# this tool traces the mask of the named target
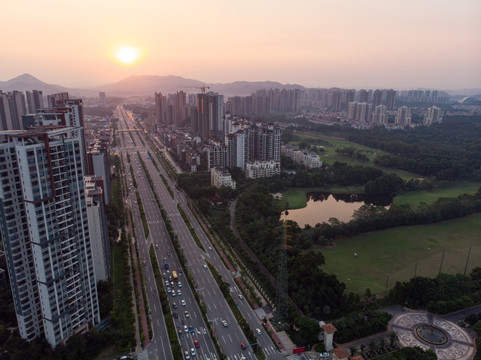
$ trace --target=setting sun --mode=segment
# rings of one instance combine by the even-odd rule
[[[133,62],[138,59],[139,55],[139,51],[137,48],[133,47],[121,47],[117,52],[115,56],[117,60],[125,64],[129,64]]]

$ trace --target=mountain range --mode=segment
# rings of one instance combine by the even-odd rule
[[[205,83],[198,80],[184,78],[179,76],[170,75],[166,76],[131,76],[115,83],[94,88],[69,88],[58,85],[48,84],[40,80],[29,74],[24,74],[7,81],[0,81],[0,90],[6,92],[16,90],[22,91],[41,90],[46,95],[66,91],[76,96],[98,96],[98,91],[103,91],[112,96],[132,96],[136,95],[147,96],[152,96],[156,92],[160,92],[164,94],[174,93],[182,90],[187,93],[199,93],[203,87],[210,91],[214,91],[227,96],[244,96],[249,95],[260,89],[305,89],[303,86],[294,84],[282,84],[278,82],[268,81],[260,82],[238,81],[231,83]]]
[[[0,90],[6,92],[17,90],[21,91],[42,90],[44,95],[67,91],[73,96],[86,97],[97,97],[99,91],[107,92],[107,96],[152,96],[156,92],[160,92],[164,94],[174,93],[182,90],[187,93],[199,93],[203,87],[206,90],[217,92],[227,97],[234,96],[246,96],[262,89],[307,89],[299,84],[282,84],[278,82],[270,81],[238,81],[230,83],[206,83],[198,80],[185,78],[173,75],[161,76],[156,75],[134,76],[129,77],[114,83],[93,88],[70,88],[59,85],[51,84],[46,83],[27,73],[16,77],[7,81],[0,81]],[[464,89],[460,90],[447,90],[443,96],[452,95],[450,96],[461,98],[465,96],[473,96],[481,99],[481,89]]]

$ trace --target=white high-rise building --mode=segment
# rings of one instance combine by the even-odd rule
[[[442,120],[442,114],[441,109],[435,106],[431,106],[433,107],[428,108],[428,112],[424,120],[424,125],[431,125],[434,123],[440,123]]]
[[[401,106],[403,107],[399,107],[397,111],[397,115],[395,119],[395,124],[404,126],[405,125],[409,125],[411,122],[411,113],[410,108],[406,106]]]
[[[82,128],[74,125],[77,121],[74,109],[63,108],[60,112],[51,111],[37,114],[36,120],[39,125],[56,125],[25,130],[0,132],[0,213],[5,215],[0,218],[0,226],[7,262],[20,335],[29,341],[42,336],[54,347],[66,341],[73,334],[86,330],[92,325],[98,323],[100,319],[87,214],[84,180]]]
[[[378,124],[380,125],[385,124],[387,123],[386,106],[384,105],[380,105],[376,106],[374,111],[372,115],[372,121],[374,124]]]

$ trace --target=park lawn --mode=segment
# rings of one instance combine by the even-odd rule
[[[449,273],[464,273],[470,246],[471,250],[468,263],[467,275],[473,267],[481,266],[481,213],[466,217],[431,225],[409,226],[363,234],[350,238],[338,240],[333,248],[312,249],[311,251],[319,251],[323,253],[326,262],[324,270],[337,276],[338,280],[346,284],[347,291],[362,295],[368,287],[375,294],[384,295],[386,290],[386,282],[388,290],[394,286],[396,281],[406,281],[413,277],[415,273],[419,276],[433,277],[438,274],[442,263],[442,272]]]
[[[442,197],[447,198],[455,198],[460,195],[465,194],[474,194],[477,192],[481,185],[479,182],[461,182],[463,183],[458,183],[451,187],[443,189],[435,189],[431,191],[421,191],[409,193],[405,193],[397,196],[393,199],[394,204],[403,204],[416,205],[422,203],[430,204]]]

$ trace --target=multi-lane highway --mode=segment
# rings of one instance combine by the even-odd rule
[[[237,323],[230,309],[207,266],[206,261],[214,265],[216,269],[230,285],[231,294],[237,302],[238,307],[252,329],[261,329],[260,335],[256,333],[258,347],[254,347],[258,352],[260,347],[269,359],[283,358],[276,350],[269,336],[265,334],[255,313],[246,302],[239,297],[240,293],[233,280],[233,276],[224,265],[217,255],[205,234],[188,207],[182,193],[178,192],[162,167],[160,169],[174,194],[173,200],[149,157],[155,153],[150,149],[145,147],[139,137],[146,136],[142,133],[132,133],[136,144],[131,141],[130,135],[125,135],[120,152],[129,153],[138,189],[133,188],[129,173],[125,175],[130,189],[128,201],[132,208],[140,255],[145,262],[146,283],[154,333],[153,338],[148,348],[150,359],[170,359],[170,344],[167,336],[162,313],[155,286],[155,282],[148,252],[151,243],[153,244],[159,266],[163,267],[165,258],[170,269],[163,269],[164,285],[170,291],[168,295],[172,313],[183,352],[187,351],[188,356],[206,360],[217,358],[211,335],[216,337],[223,353],[231,360],[256,359],[254,352]],[[195,281],[195,289],[190,289],[181,268],[166,229],[149,183],[136,153],[139,152],[153,181],[154,190],[167,214],[175,233],[178,238],[187,262],[187,266]],[[139,192],[147,219],[150,233],[147,239],[143,234],[139,209],[136,205],[135,190]],[[197,246],[177,208],[178,204],[182,207],[201,242],[205,251]],[[196,291],[206,306],[209,321],[213,327],[212,335],[208,330],[192,291]],[[134,128],[133,120],[127,112],[120,107],[116,111],[121,127]],[[168,278],[173,270],[178,273],[179,280],[170,282]],[[125,170],[129,169],[128,158],[124,155]],[[246,345],[244,350],[241,345]]]

